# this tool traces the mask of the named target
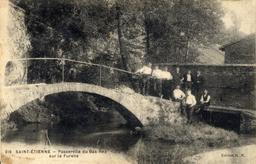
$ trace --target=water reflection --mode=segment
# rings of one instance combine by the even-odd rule
[[[136,143],[140,137],[132,135],[130,130],[126,127],[120,127],[120,125],[116,124],[94,125],[86,127],[82,127],[78,126],[70,128],[60,125],[62,124],[48,126],[41,124],[28,124],[14,131],[8,131],[3,141],[6,142],[20,142],[30,144],[43,144],[47,145],[49,144],[53,145],[76,146],[100,148],[109,149],[117,151],[126,151]]]
[[[89,147],[108,150],[124,154],[141,164],[154,163],[185,163],[182,161],[185,157],[206,151],[210,151],[222,146],[216,145],[209,144],[200,140],[189,143],[191,144],[179,143],[174,144],[174,143],[166,141],[152,140],[147,137],[143,138],[140,136],[135,136],[130,134],[130,129],[126,127],[111,123],[102,125],[82,127],[81,126],[71,127],[68,128],[60,124],[56,125],[33,124],[29,124],[14,131],[9,131],[3,141],[9,143],[14,142],[18,142],[30,144],[41,144],[48,145],[46,135],[47,133],[52,147],[60,146],[82,147],[84,148]],[[255,136],[240,136],[240,141],[242,145],[251,144],[255,143]],[[228,147],[231,145],[227,145],[224,147]]]

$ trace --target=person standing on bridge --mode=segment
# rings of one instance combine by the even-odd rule
[[[163,72],[164,71],[160,70],[158,65],[155,65],[155,67],[152,73],[152,76],[154,80],[154,87],[153,85],[154,96],[157,96],[162,97],[162,86]]]
[[[187,119],[187,123],[191,123],[190,124],[192,123],[193,115],[195,108],[195,106],[197,103],[195,96],[191,93],[191,89],[188,89],[186,93],[185,103],[186,105],[186,111]]]
[[[141,68],[134,73],[136,73],[141,75],[139,81],[140,81],[139,83],[140,93],[144,95],[148,95],[149,91],[150,84],[148,83],[150,83],[150,79],[152,72],[152,64],[149,62],[145,67],[145,65]]]
[[[161,75],[162,81],[162,90],[163,98],[168,99],[170,99],[171,93],[170,95],[171,87],[171,83],[173,78],[172,74],[168,71],[168,67],[166,66],[165,65],[164,69],[161,74],[162,76]]]

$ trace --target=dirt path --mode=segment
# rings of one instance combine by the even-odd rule
[[[223,163],[228,164],[242,164],[240,163],[247,164],[255,164],[256,158],[256,145],[254,144],[252,145],[243,146],[239,147],[236,147],[228,149],[223,149],[207,152],[198,154],[184,158],[183,160],[185,163],[204,164],[219,164]]]

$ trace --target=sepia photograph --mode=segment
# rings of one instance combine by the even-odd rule
[[[0,0],[0,124],[1,130],[0,151],[1,155],[0,164],[155,164],[256,164],[256,9],[256,0]]]

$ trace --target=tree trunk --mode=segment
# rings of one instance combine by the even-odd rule
[[[144,22],[145,38],[146,42],[145,43],[146,45],[145,46],[146,60],[149,61],[151,57],[150,54],[150,37],[149,24],[148,19],[149,19],[147,15],[147,12],[150,11],[149,6],[147,2],[147,1],[148,0],[144,1],[144,7],[145,7],[143,12],[144,16]],[[145,57],[144,58],[145,60]]]
[[[149,30],[146,20],[144,21],[144,25],[146,36],[145,40],[146,38],[146,58],[148,59],[150,56],[150,41],[149,34]]]
[[[121,22],[120,15],[121,17],[120,11],[121,13],[120,8],[117,4],[116,11],[117,9],[117,31],[118,35],[119,49],[120,53],[119,51],[121,58],[121,63],[124,70],[128,70],[127,62],[125,54],[124,55],[123,39],[121,27]]]
[[[185,58],[185,63],[189,62],[188,61],[189,51],[190,43],[188,38],[187,41],[186,47]]]

